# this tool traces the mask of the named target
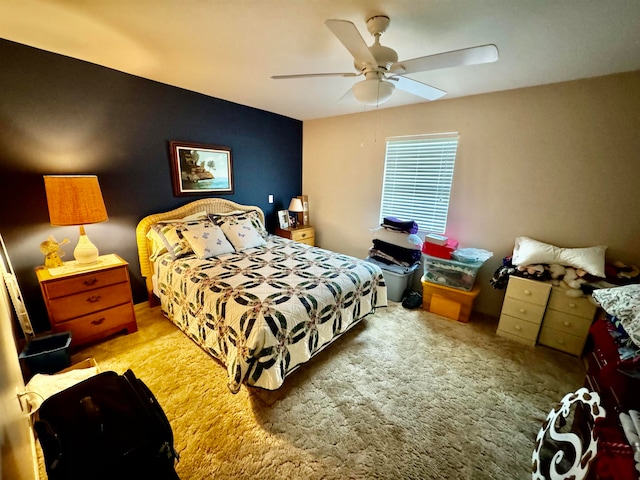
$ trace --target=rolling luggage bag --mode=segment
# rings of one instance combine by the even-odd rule
[[[45,466],[49,480],[106,479],[122,480],[151,478],[161,480],[178,479],[174,466],[179,457],[174,448],[172,428],[164,412],[151,391],[130,369],[121,375],[111,371],[100,373],[50,397],[41,404],[34,426],[43,451]]]

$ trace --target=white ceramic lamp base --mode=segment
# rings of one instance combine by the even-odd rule
[[[91,264],[97,262],[99,252],[97,248],[88,238],[84,233],[81,233],[79,239],[78,243],[74,250],[74,256],[76,260],[79,264]]]

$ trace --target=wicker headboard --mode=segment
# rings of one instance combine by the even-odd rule
[[[145,280],[150,301],[153,295],[152,290],[153,263],[149,259],[151,253],[150,244],[146,236],[149,230],[153,224],[159,221],[170,219],[178,219],[197,212],[205,211],[210,214],[223,213],[227,213],[236,210],[256,210],[264,224],[265,220],[264,213],[259,207],[243,205],[227,200],[218,198],[208,198],[196,200],[171,211],[149,215],[143,218],[138,224],[136,228],[136,238],[141,273]]]

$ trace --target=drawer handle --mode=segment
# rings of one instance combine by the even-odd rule
[[[88,297],[86,301],[90,303],[95,303],[100,301],[101,300],[101,296],[99,295],[93,295],[95,296]]]
[[[565,327],[569,327],[571,326],[571,322],[567,321],[564,321],[563,324]]]
[[[524,290],[523,293],[528,296],[531,295],[531,291],[527,290]]]
[[[571,308],[576,308],[576,304],[572,303],[570,303],[567,305]]]
[[[99,325],[103,323],[105,320],[105,318],[103,317],[96,319],[92,321],[91,320],[91,324],[95,325]]]
[[[83,284],[86,286],[91,286],[95,285],[98,281],[98,279],[94,277],[93,278],[84,280]]]
[[[565,344],[563,343],[565,343],[563,339],[559,339],[558,342],[558,344],[563,345]]]
[[[519,331],[521,330],[521,326],[517,325],[515,326],[515,330]]]
[[[520,308],[519,311],[520,313],[525,314],[527,310],[523,308]]]
[[[302,233],[301,236],[303,238],[305,238],[307,234],[306,233]]]

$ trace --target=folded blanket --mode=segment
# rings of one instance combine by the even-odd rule
[[[411,265],[421,260],[422,251],[402,247],[377,239],[373,239],[373,248],[378,251],[397,260],[401,264]]]
[[[396,263],[394,263],[395,259],[388,260],[382,257],[374,256],[369,256],[365,259],[369,262],[379,266],[381,269],[389,271],[398,274],[406,274],[415,271],[419,264],[417,263],[410,266],[401,265]],[[374,253],[376,253],[375,249],[371,249]]]
[[[368,252],[369,259],[373,259],[383,264],[390,266],[397,266],[403,268],[410,268],[412,265],[406,262],[398,260],[391,256],[372,247],[371,247]]]
[[[414,234],[418,232],[418,224],[413,220],[407,221],[403,221],[395,217],[387,216],[389,217],[384,217],[382,225],[383,227],[398,231]]]
[[[421,250],[423,242],[419,236],[415,234],[410,234],[381,227],[379,227],[373,230],[373,238],[382,240],[388,243],[410,249]]]

